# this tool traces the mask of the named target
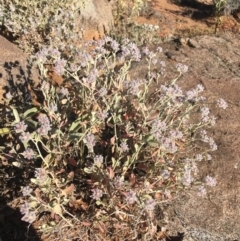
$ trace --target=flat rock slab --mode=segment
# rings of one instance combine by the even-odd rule
[[[27,88],[28,84],[35,86],[39,84],[40,78],[39,73],[36,67],[30,66],[28,62],[29,56],[24,53],[16,46],[10,42],[4,37],[0,36],[0,102],[1,104],[4,93],[9,92],[13,95],[27,93]]]
[[[200,175],[203,181],[205,176],[208,175],[215,177],[217,181],[217,186],[213,188],[209,188],[208,193],[206,198],[199,198],[194,191],[187,191],[173,201],[167,210],[170,222],[169,221],[170,236],[173,240],[194,241],[229,241],[240,240],[240,210],[239,206],[240,200],[240,147],[240,49],[240,34],[226,33],[218,36],[214,35],[199,36],[191,39],[177,39],[171,42],[160,44],[164,51],[156,57],[160,60],[166,61],[166,77],[163,82],[170,80],[177,76],[177,72],[175,66],[178,62],[189,66],[189,70],[177,82],[185,91],[195,87],[198,84],[202,84],[205,89],[203,94],[213,105],[209,108],[217,118],[217,124],[209,130],[218,146],[218,150],[212,153],[212,161],[206,162],[202,162],[200,166]],[[147,65],[144,60],[139,63],[135,63],[130,73],[131,78],[143,78],[147,72]],[[223,98],[228,104],[228,108],[223,110],[216,107],[216,99]],[[182,240],[177,233],[184,233],[184,237]],[[156,64],[156,69],[160,69],[160,65]]]
[[[83,34],[84,39],[87,40],[98,39],[102,37],[107,33],[109,33],[112,28],[114,24],[114,20],[112,10],[113,12],[114,2],[113,0],[88,0],[86,1],[80,2],[82,1],[76,2],[76,8],[78,8],[79,6],[80,11],[78,11],[75,15],[75,24],[79,29],[83,28],[84,29]]]

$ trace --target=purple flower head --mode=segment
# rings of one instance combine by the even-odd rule
[[[127,89],[128,87],[128,92],[129,90],[130,94],[134,95],[138,95],[140,90],[139,89],[139,88],[142,83],[142,81],[140,80],[133,80],[129,81],[125,81],[124,84]]]
[[[167,179],[170,177],[170,172],[169,171],[165,169],[165,170],[162,171],[161,176],[162,178],[166,180]]]
[[[35,59],[36,57],[37,61],[44,63],[47,61],[48,51],[48,49],[47,48],[43,48],[43,49],[35,54]]]
[[[100,200],[103,195],[103,191],[101,189],[95,188],[91,190],[93,191],[91,192],[93,192],[91,196],[92,198],[96,200]]]
[[[40,125],[50,125],[50,123],[49,119],[46,114],[41,114],[43,113],[39,114],[39,116],[37,118]]]
[[[99,120],[103,121],[109,116],[108,111],[105,110],[97,112],[97,116],[99,119]]]
[[[196,154],[195,159],[195,160],[200,162],[201,160],[202,162],[203,158],[202,154]]]
[[[158,46],[160,47],[156,47],[158,48],[156,49],[158,53],[161,53],[163,51],[162,47]]]
[[[171,191],[169,190],[165,190],[164,193],[165,196],[170,199],[172,196],[171,195]]]
[[[198,84],[196,88],[196,89],[198,92],[199,93],[204,91],[204,86],[200,84]]]
[[[160,141],[162,148],[166,149],[164,150],[170,153],[175,153],[178,149],[176,145],[175,146],[175,141],[170,139],[171,138],[166,137],[162,137],[160,140]]]
[[[202,129],[200,132],[201,138],[203,142],[209,142],[209,138],[207,134],[207,131]]]
[[[206,155],[206,160],[210,161],[211,159],[212,161],[212,156],[209,154]]]
[[[103,156],[101,155],[96,155],[94,158],[94,166],[96,166],[100,168],[103,163]]]
[[[53,112],[57,112],[58,109],[56,104],[51,103],[49,107],[49,111],[55,113]]]
[[[172,130],[169,132],[171,139],[175,140],[180,139],[184,138],[183,137],[183,133],[181,131],[177,130]]]
[[[199,186],[197,189],[197,195],[200,197],[205,197],[207,192],[206,191],[205,187],[203,186]]]
[[[128,143],[127,145],[127,140],[123,140],[121,144],[120,145],[120,151],[121,153],[126,152],[130,151],[129,150]]]
[[[21,213],[24,214],[28,213],[30,208],[30,204],[26,202],[25,203],[21,205],[20,210]]]
[[[166,62],[165,61],[161,61],[159,62],[162,67],[166,67]]]
[[[47,90],[48,92],[50,88],[50,84],[48,82],[44,81],[43,82],[41,86],[41,89],[47,92]]]
[[[144,47],[142,50],[142,53],[148,56],[149,56],[150,52],[148,47]]]
[[[133,60],[138,61],[142,60],[141,59],[141,54],[139,49],[136,44],[132,43],[129,44],[130,49],[133,59]]]
[[[52,58],[59,59],[61,55],[61,54],[58,49],[54,48],[53,49],[49,49],[48,51],[48,55],[52,57]]]
[[[94,151],[93,150],[94,147],[96,142],[95,137],[92,133],[88,133],[85,137],[84,140],[87,146],[90,151]]]
[[[163,136],[163,133],[167,130],[167,126],[165,122],[163,121],[161,121],[157,119],[153,121],[152,124],[152,133],[154,138],[158,141],[160,141]]]
[[[220,98],[217,102],[218,107],[225,109],[229,106],[228,105],[226,101],[224,99]]]
[[[61,87],[60,92],[62,95],[67,97],[69,94],[69,92],[67,88]]]
[[[158,130],[165,131],[167,130],[167,125],[165,121],[161,121],[157,119],[153,121],[152,124],[152,130],[154,131]]]
[[[51,129],[51,126],[49,125],[43,125],[41,126],[37,129],[37,133],[42,136],[48,135],[48,133]]]
[[[201,112],[202,118],[203,120],[205,117],[209,117],[207,116],[211,113],[210,112],[209,108],[204,106],[204,107],[201,108]]]
[[[115,53],[116,52],[119,50],[119,43],[117,41],[113,40],[111,42],[111,47]]]
[[[122,57],[125,58],[126,58],[126,57],[131,55],[132,59],[136,61],[140,61],[141,57],[141,54],[139,49],[135,43],[132,43],[128,40],[130,39],[127,39],[123,40],[123,45],[121,47],[122,53]]]
[[[185,167],[184,173],[182,179],[182,184],[185,186],[190,186],[191,184],[194,180],[191,173],[191,168],[187,167]]]
[[[183,96],[183,94],[181,89],[178,85],[174,84],[176,85],[167,86],[161,85],[161,89],[163,93],[163,95],[168,95],[166,96],[170,97],[175,103],[178,98]]]
[[[155,207],[156,203],[154,199],[150,198],[146,200],[148,201],[145,202],[145,209],[148,211],[153,211]]]
[[[60,59],[56,61],[55,64],[54,70],[57,74],[62,75],[64,73],[65,69],[65,68],[67,61],[63,59]]]
[[[27,128],[27,126],[24,121],[22,121],[16,124],[14,129],[16,133],[18,133],[25,132]]]
[[[186,73],[188,70],[188,66],[180,63],[179,63],[175,65],[177,66],[176,67],[178,71],[182,73]]]
[[[98,91],[98,95],[101,97],[107,96],[106,95],[107,93],[107,89],[104,87],[103,87]]]
[[[122,53],[122,58],[124,59],[130,55],[131,54],[130,50],[125,46],[123,46],[121,47]]]
[[[216,117],[214,116],[209,116],[205,119],[208,119],[208,121],[212,127],[213,126],[216,124]]]
[[[101,40],[103,41],[102,44],[109,43],[111,43],[116,40],[113,40],[110,36],[106,36]]]
[[[87,78],[84,78],[84,81],[88,84],[90,84],[96,82],[98,74],[98,70],[96,69],[92,69]]]
[[[207,177],[206,175],[205,182],[206,180],[206,185],[211,186],[211,187],[216,186],[217,182],[216,179],[208,175]]]
[[[21,142],[26,143],[31,139],[31,134],[28,132],[22,132],[22,133],[19,138],[21,141]]]
[[[92,57],[89,53],[81,52],[79,54],[79,58],[81,62],[80,63],[81,67],[83,67],[83,68],[87,66],[89,63],[93,61]]]
[[[22,154],[24,157],[25,158],[29,160],[33,159],[34,157],[34,152],[31,148],[27,148]]]
[[[72,72],[77,72],[78,68],[78,66],[76,64],[72,63],[71,62],[69,70]]]
[[[115,176],[114,184],[115,188],[119,189],[124,186],[124,176],[117,176],[116,178]]]
[[[6,93],[5,97],[8,99],[12,99],[13,97],[9,91],[8,93]]]
[[[37,129],[37,133],[40,135],[47,135],[48,133],[51,129],[51,125],[49,119],[46,114],[42,114],[42,112],[38,117],[38,119],[37,117],[39,123],[41,126]]]
[[[34,189],[32,189],[28,186],[27,186],[23,188],[22,189],[23,196],[30,196],[30,195],[33,190]]]
[[[212,151],[214,151],[218,149],[218,148],[215,142],[212,137],[209,137],[209,138],[208,142]]]
[[[48,176],[44,168],[36,168],[35,171],[35,177],[39,182],[43,183],[47,180]]]
[[[152,59],[152,64],[155,65],[157,64],[157,59],[155,58]]]
[[[187,91],[186,94],[186,99],[190,101],[195,100],[197,98],[198,94],[198,92],[194,89]]]
[[[24,215],[21,220],[29,223],[33,223],[36,219],[36,215],[34,211],[30,211]]]
[[[130,204],[133,204],[138,201],[136,194],[134,191],[130,190],[130,191],[126,193],[126,202]]]

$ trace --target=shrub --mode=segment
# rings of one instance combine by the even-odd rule
[[[130,39],[131,41],[135,43],[139,46],[143,45],[147,43],[150,44],[150,43],[155,44],[162,42],[159,35],[159,26],[155,25],[141,24],[136,24],[136,17],[141,15],[146,15],[151,6],[150,0],[145,1],[141,0],[126,1],[126,0],[116,0],[116,6],[113,12],[115,21],[115,28],[111,31],[110,36],[119,41],[119,42],[126,38]]]
[[[15,39],[17,39],[20,48],[21,48],[26,52],[34,53],[43,47],[42,46],[47,44],[50,45],[54,44],[55,47],[65,51],[73,44],[80,41],[78,40],[82,38],[82,30],[75,26],[73,21],[76,11],[78,11],[80,6],[84,7],[84,1],[82,0],[77,5],[71,0],[57,0],[53,1],[47,0],[33,1],[25,0],[21,1],[15,0],[0,0],[0,22],[5,27],[7,32],[11,33]]]
[[[42,49],[33,57],[42,71],[43,82],[40,89],[43,100],[38,108],[29,102],[21,105],[16,101],[13,92],[6,101],[6,106],[2,111],[6,127],[10,125],[14,128],[1,152],[1,156],[7,158],[9,164],[26,170],[32,181],[21,189],[24,199],[20,210],[24,216],[22,220],[32,223],[42,212],[48,212],[55,224],[62,218],[71,226],[77,221],[93,230],[99,229],[105,235],[111,237],[117,230],[123,234],[129,227],[128,236],[133,238],[137,229],[148,239],[156,234],[156,219],[155,208],[157,204],[175,197],[179,191],[195,187],[201,197],[207,194],[203,181],[198,179],[198,162],[211,159],[210,152],[217,150],[217,145],[205,129],[215,124],[216,118],[212,116],[204,98],[200,94],[204,88],[200,84],[195,88],[185,92],[175,83],[189,68],[181,63],[176,65],[179,75],[169,83],[164,80],[166,62],[157,60],[163,51],[160,46],[154,53],[147,48],[140,49],[126,38],[121,44],[109,37],[100,40],[86,43],[86,50],[72,52],[71,58],[64,59],[59,51],[49,46]],[[133,62],[139,61],[144,56],[148,63],[148,71],[143,79],[131,79],[128,74]],[[46,66],[51,66],[57,74],[64,78],[64,83],[58,87],[50,84]],[[213,186],[217,184],[213,177],[206,176],[206,185]],[[221,99],[216,104],[225,109],[228,103]],[[161,70],[155,67],[158,61]]]
[[[42,225],[42,230],[47,232],[63,219],[69,226],[79,223],[89,232],[98,237],[97,228],[104,236],[118,235],[124,237],[126,231],[128,239],[135,237],[137,232],[148,240],[157,233],[158,204],[162,202],[172,200],[179,192],[193,188],[199,196],[206,196],[206,186],[216,186],[216,179],[208,175],[203,181],[198,176],[198,164],[202,161],[211,159],[210,152],[217,150],[217,145],[205,129],[215,124],[216,118],[211,114],[205,99],[201,94],[204,88],[200,84],[193,89],[184,92],[177,84],[177,80],[188,71],[188,67],[180,63],[175,66],[179,74],[174,80],[166,81],[165,71],[166,65],[163,59],[161,46],[154,52],[145,47],[141,50],[125,36],[117,35],[119,42],[109,37],[96,41],[92,41],[79,48],[73,44],[82,34],[75,32],[72,20],[74,11],[66,6],[64,2],[46,1],[30,2],[6,1],[2,2],[0,17],[4,24],[14,35],[19,37],[19,42],[24,49],[33,53],[32,60],[37,63],[41,72],[42,83],[38,90],[40,98],[34,107],[30,98],[17,96],[14,92],[6,93],[5,106],[1,108],[2,120],[0,134],[5,136],[5,144],[0,148],[1,158],[6,166],[12,166],[23,171],[25,179],[22,189],[22,199],[20,209],[23,221],[33,223],[41,214],[48,213],[51,221]],[[148,61],[148,72],[140,79],[131,79],[128,74],[132,64],[144,58]],[[151,33],[141,35],[141,27],[132,25],[135,30],[139,27],[138,43],[143,44],[147,37],[150,41]],[[135,7],[133,12],[128,13],[127,21],[131,23],[133,15],[139,12],[143,8]],[[227,108],[227,104],[223,99],[219,99],[216,104],[223,109]],[[58,77],[55,83],[50,83],[53,73]],[[120,8],[122,16],[126,13]],[[83,235],[81,240],[88,240]],[[41,14],[37,9],[41,7]]]

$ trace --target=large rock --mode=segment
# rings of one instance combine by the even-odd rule
[[[98,39],[102,37],[112,29],[114,20],[112,11],[113,11],[114,0],[89,0],[87,1],[77,1],[75,4],[75,8],[80,9],[80,10],[77,14],[76,12],[75,22],[76,26],[84,29],[84,36],[83,36],[85,40]]]
[[[28,64],[28,59],[29,59],[28,55],[24,53],[16,46],[10,42],[2,36],[0,36],[0,103],[3,102],[2,98],[6,92],[10,92],[12,96],[17,95],[24,95],[28,93],[29,86],[35,86],[39,84],[40,80],[38,71],[36,67],[33,67]]]

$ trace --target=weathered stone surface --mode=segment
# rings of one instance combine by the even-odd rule
[[[239,210],[240,196],[240,177],[239,173],[240,165],[240,151],[239,147],[240,143],[240,138],[239,134],[240,126],[240,102],[239,98],[240,88],[240,34],[227,33],[219,35],[209,35],[199,36],[191,38],[191,43],[196,46],[195,48],[176,40],[171,42],[161,44],[163,52],[157,55],[158,62],[154,68],[158,71],[161,68],[160,61],[166,61],[166,78],[162,77],[162,83],[172,80],[178,75],[175,66],[178,62],[188,65],[189,69],[176,83],[184,90],[188,90],[195,87],[199,84],[203,85],[205,89],[203,94],[207,99],[212,114],[217,117],[216,124],[208,131],[214,139],[218,146],[218,150],[211,153],[212,157],[212,161],[204,162],[199,163],[199,168],[200,180],[205,184],[205,177],[208,175],[215,177],[217,181],[216,187],[206,187],[208,192],[206,197],[199,197],[194,190],[191,191],[187,190],[170,202],[167,212],[169,217],[168,229],[170,230],[169,235],[170,239],[174,240],[191,241],[229,241],[240,240],[240,214]],[[140,79],[145,77],[148,70],[148,63],[143,60],[134,64],[129,74],[131,79]],[[215,105],[218,98],[223,98],[228,104],[227,110],[222,110]],[[179,233],[184,233],[184,239],[177,238]]]
[[[27,88],[28,84],[35,86],[39,83],[39,74],[37,68],[29,66],[28,61],[28,56],[24,53],[16,46],[10,42],[2,36],[0,36],[0,103],[2,102],[2,98],[5,92],[9,92],[13,95],[18,94],[23,94],[27,92]]]
[[[106,34],[104,33],[109,33],[109,32],[113,26],[113,13],[112,13],[114,2],[113,0],[87,0],[89,1],[84,1],[84,5],[81,1],[75,6],[80,8],[80,10],[76,15],[75,22],[76,26],[79,26],[79,28],[84,28],[84,39],[90,40],[91,39],[98,39],[104,36]],[[81,5],[83,4],[84,6]]]

